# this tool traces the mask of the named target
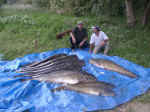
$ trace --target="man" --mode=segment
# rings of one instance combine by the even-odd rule
[[[89,52],[92,53],[96,54],[102,50],[103,48],[104,50],[104,54],[106,55],[108,52],[109,48],[109,44],[108,40],[109,40],[108,36],[102,31],[101,30],[98,26],[93,26],[95,27],[92,27],[94,33],[91,35],[90,42],[90,47]]]
[[[88,37],[87,31],[83,26],[83,22],[81,21],[79,21],[77,25],[77,28],[76,26],[70,34],[71,36],[70,40],[71,44],[71,48],[72,50],[78,48],[87,48],[88,46],[88,41],[87,43]]]

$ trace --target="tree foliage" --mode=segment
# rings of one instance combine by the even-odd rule
[[[140,19],[142,18],[141,22],[144,26],[145,25],[149,22],[148,21],[150,14],[149,15],[150,9],[150,0],[25,0],[23,1],[28,1],[28,3],[32,3],[35,6],[49,9],[50,10],[59,13],[64,13],[71,14],[77,16],[91,16],[89,15],[96,16],[106,15],[115,16],[127,16],[127,23],[131,25],[129,26],[134,26],[137,20],[139,21],[139,18],[137,18],[137,16],[140,17]],[[0,0],[0,5],[5,1],[7,0]]]
[[[88,15],[96,15],[96,16],[104,14],[113,15],[122,15],[124,12],[125,4],[124,6],[124,1],[122,0],[115,0],[115,2],[112,0],[32,0],[32,3],[38,5],[36,6],[44,7],[48,8],[52,10],[63,10],[65,12],[73,14],[77,16]]]
[[[5,0],[0,0],[0,6],[5,3]]]

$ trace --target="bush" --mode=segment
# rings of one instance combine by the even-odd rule
[[[0,6],[6,2],[5,0],[0,0]]]

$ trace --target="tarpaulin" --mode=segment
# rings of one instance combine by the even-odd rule
[[[117,56],[108,56],[100,54],[94,55],[82,50],[77,50],[72,52],[69,48],[62,48],[55,50],[46,52],[29,54],[23,57],[17,58],[11,61],[0,61],[0,112],[77,112],[97,110],[111,109],[119,105],[127,102],[131,100],[137,96],[143,94],[149,89],[150,85],[150,69],[146,68],[124,59]],[[73,91],[66,90],[53,93],[50,90],[53,88],[58,87],[58,85],[50,83],[42,82],[35,80],[21,82],[18,78],[14,78],[15,75],[22,75],[16,72],[20,67],[26,64],[33,63],[31,62],[42,60],[50,56],[57,54],[62,54],[60,53],[64,53],[68,55],[77,55],[79,59],[85,60],[85,65],[82,69],[87,72],[93,74],[99,81],[103,81],[112,84],[116,86],[113,90],[116,95],[114,96],[97,96],[80,93]],[[105,70],[101,68],[98,68],[91,64],[90,65],[88,60],[92,58],[100,58],[110,60],[116,63],[137,75],[139,78],[131,78],[122,75],[116,72]]]

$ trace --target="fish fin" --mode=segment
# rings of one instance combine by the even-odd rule
[[[60,91],[65,89],[65,86],[61,86],[53,89],[51,89],[51,93],[52,92]]]

